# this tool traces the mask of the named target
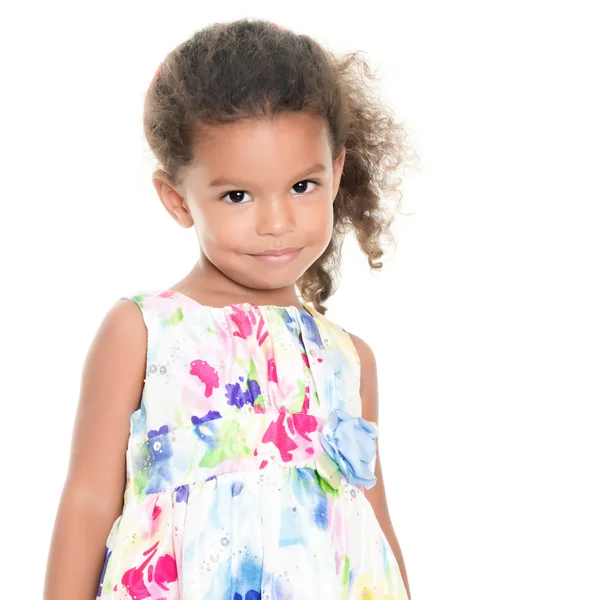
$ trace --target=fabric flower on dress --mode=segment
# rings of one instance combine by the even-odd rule
[[[320,437],[321,443],[325,451],[317,460],[317,471],[328,483],[332,487],[336,489],[341,485],[342,474],[351,483],[362,486],[368,489],[374,486],[377,480],[374,474],[376,455],[376,439],[379,433],[376,423],[368,421],[361,417],[354,417],[345,411],[337,408],[331,414],[321,430]]]

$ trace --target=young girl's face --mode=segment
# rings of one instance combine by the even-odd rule
[[[195,163],[183,170],[183,183],[175,189],[155,174],[153,182],[167,210],[184,227],[195,227],[202,253],[218,270],[239,284],[254,289],[277,289],[292,285],[323,253],[331,239],[333,220],[333,202],[338,190],[344,159],[344,152],[334,163],[324,121],[308,113],[299,112],[275,116],[273,120],[249,120],[203,128],[203,138],[194,149]],[[259,259],[257,253],[298,248],[298,252],[283,260]]]

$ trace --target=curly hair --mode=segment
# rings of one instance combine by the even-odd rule
[[[246,118],[271,117],[279,113],[306,110],[324,119],[328,128],[329,140],[334,158],[345,148],[346,156],[338,192],[333,204],[333,233],[329,244],[323,253],[296,282],[302,298],[324,314],[327,309],[322,303],[335,291],[338,284],[342,245],[346,232],[353,230],[360,247],[367,256],[371,270],[382,268],[383,241],[395,242],[390,229],[395,213],[383,203],[387,194],[401,205],[400,176],[394,177],[404,158],[406,131],[369,83],[376,77],[359,51],[337,56],[308,36],[296,33],[262,19],[243,19],[226,23],[215,23],[196,32],[167,55],[158,69],[146,93],[143,118],[144,135],[161,168],[175,185],[179,185],[182,168],[194,162],[193,148],[202,134],[201,124],[223,124]]]

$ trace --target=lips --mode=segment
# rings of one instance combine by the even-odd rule
[[[300,248],[294,248],[288,247],[290,248],[276,249],[269,250],[259,253],[254,253],[253,256],[281,256],[286,254],[290,254],[296,252],[300,250]]]
[[[286,248],[284,249],[272,250],[258,254],[251,254],[252,257],[264,263],[279,264],[287,263],[293,261],[298,255],[303,248]]]

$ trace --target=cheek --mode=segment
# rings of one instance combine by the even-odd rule
[[[324,199],[320,199],[320,201],[306,211],[302,213],[302,226],[303,230],[313,236],[315,240],[319,240],[325,237],[329,237],[332,233],[333,221],[333,212],[332,205]]]
[[[199,232],[201,237],[204,242],[219,249],[231,249],[237,246],[240,239],[245,239],[248,237],[249,219],[231,218],[231,215],[219,214],[203,219]]]

